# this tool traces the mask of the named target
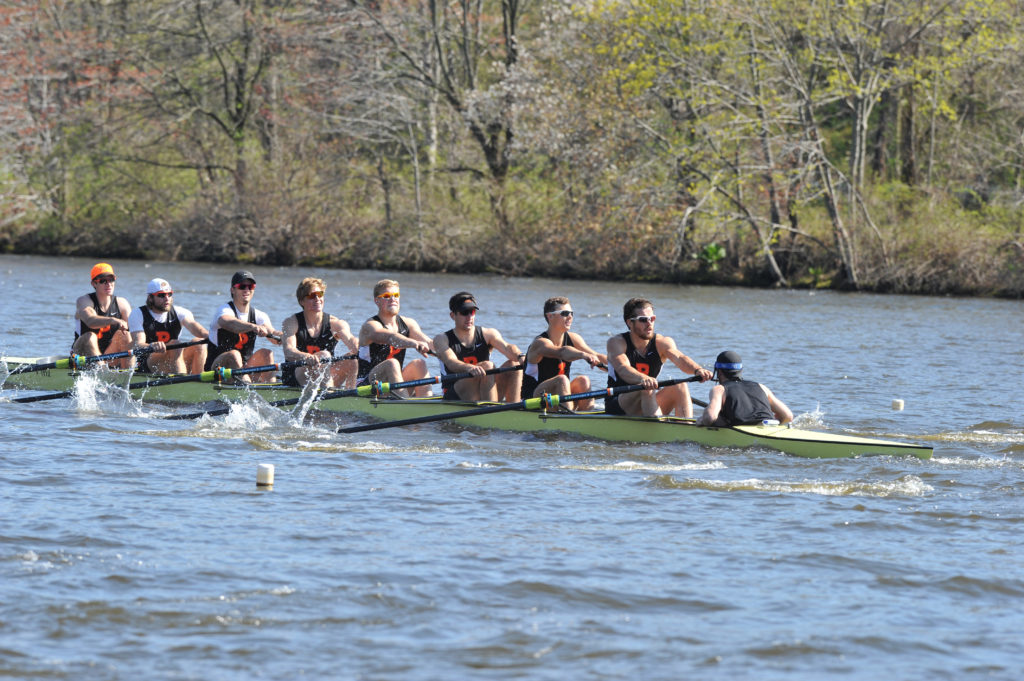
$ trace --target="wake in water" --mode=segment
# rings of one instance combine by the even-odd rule
[[[655,483],[658,487],[666,489],[693,489],[726,492],[759,492],[808,494],[832,496],[897,497],[903,496],[920,497],[930,493],[934,488],[915,475],[904,475],[895,480],[885,481],[801,480],[803,481],[767,480],[755,478],[740,480],[713,480],[692,478],[679,481],[669,475],[655,477]]]

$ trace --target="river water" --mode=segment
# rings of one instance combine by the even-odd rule
[[[371,285],[385,275],[402,281],[402,309],[432,334],[450,327],[445,301],[456,290],[472,290],[482,308],[478,324],[496,327],[522,347],[543,328],[541,305],[549,295],[569,295],[578,314],[574,326],[597,349],[622,329],[621,304],[635,294],[654,300],[659,330],[707,367],[724,348],[742,353],[747,376],[768,384],[808,428],[929,443],[935,457],[806,460],[766,450],[719,450],[684,444],[641,446],[468,429],[453,422],[338,436],[333,428],[354,418],[341,415],[297,421],[286,413],[248,405],[225,417],[186,422],[161,420],[171,409],[85,386],[77,399],[0,406],[0,677],[65,679],[370,679],[416,681],[461,679],[957,679],[1020,679],[1024,673],[1024,306],[1018,301],[935,298],[258,267],[255,303],[279,323],[295,310],[294,286],[309,273],[328,281],[326,309],[357,326],[372,313]],[[91,260],[0,256],[0,352],[11,356],[64,354],[71,340],[74,300],[87,290]],[[236,267],[207,264],[116,262],[117,292],[139,306],[150,277],[169,278],[177,301],[208,326]],[[258,463],[276,466],[274,488],[256,488]],[[693,393],[706,399],[709,383]]]

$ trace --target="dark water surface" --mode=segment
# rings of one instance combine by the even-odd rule
[[[76,679],[645,679],[1019,679],[1024,677],[1024,310],[1021,302],[401,274],[403,310],[432,334],[451,327],[445,302],[455,290],[471,289],[483,308],[479,320],[524,347],[543,326],[540,306],[549,295],[568,294],[578,314],[574,328],[598,348],[622,329],[621,304],[632,294],[655,301],[659,329],[706,367],[723,348],[741,352],[749,375],[770,385],[808,428],[931,443],[934,459],[805,460],[765,450],[718,450],[683,444],[641,446],[468,429],[454,423],[340,436],[333,429],[353,416],[318,416],[304,421],[256,404],[198,423],[160,420],[169,410],[86,384],[77,399],[12,405],[13,390],[0,393],[0,677]],[[74,299],[87,291],[90,260],[2,256],[0,260],[0,353],[16,356],[64,354],[71,340]],[[308,273],[327,279],[326,309],[357,326],[373,312],[370,289],[383,272],[256,268],[257,303],[277,324],[295,310],[294,287]],[[171,280],[177,300],[208,327],[235,267],[115,261],[119,294],[140,306],[146,282],[157,275]],[[277,484],[269,491],[255,486],[258,463],[275,464]]]

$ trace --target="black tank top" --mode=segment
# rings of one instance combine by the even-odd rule
[[[331,316],[324,312],[320,328],[316,336],[311,337],[306,326],[303,311],[294,315],[298,328],[296,335],[296,350],[312,354],[325,350],[333,354],[338,341],[333,335],[330,322]],[[295,375],[296,367],[283,367],[281,381],[287,385],[298,385]]]
[[[630,332],[623,332],[621,335],[625,341],[627,348],[625,354],[631,366],[639,372],[651,377],[657,377],[660,373],[663,363],[656,346],[656,334],[649,342],[643,352],[637,349],[633,344]],[[627,383],[617,376],[613,378],[610,371],[607,383],[608,387],[617,387],[627,385]]]
[[[564,375],[568,378],[571,374],[571,362],[566,362],[557,358],[549,357],[544,357],[535,364],[528,364],[524,369],[521,387],[521,399],[531,399],[538,385],[544,381],[558,375]],[[563,336],[562,341],[563,346],[575,347],[567,331]],[[540,334],[537,338],[549,338],[547,331]]]
[[[470,344],[463,344],[452,330],[445,332],[449,347],[459,360],[469,364],[477,364],[489,360],[492,347],[485,342],[483,331],[481,327],[475,327],[473,339]],[[442,384],[442,395],[449,398],[454,391],[453,384]],[[449,374],[447,367],[441,361],[441,372],[442,376]]]
[[[758,424],[767,419],[775,419],[766,393],[758,382],[745,380],[727,381],[722,384],[725,389],[725,395],[722,409],[714,425],[719,426]]]
[[[401,349],[388,345],[372,343],[366,346],[360,346],[358,353],[358,375],[360,384],[372,369],[383,361],[392,358],[397,359],[399,366],[403,365],[406,352],[405,347]],[[396,317],[397,333],[404,336],[409,337],[409,328],[400,315]],[[378,314],[371,318],[384,325]]]
[[[146,343],[162,342],[166,343],[179,337],[182,326],[173,305],[168,310],[166,322],[157,322],[146,305],[140,308],[143,318],[143,329],[145,333],[145,339]]]
[[[101,311],[96,292],[88,293],[92,301],[94,310],[98,316],[121,319],[121,315],[116,296],[112,297],[110,305],[107,311]],[[113,337],[111,330],[111,326],[108,325],[98,329],[91,329],[96,333],[98,346],[100,353],[104,354],[112,341]],[[81,336],[76,330],[74,337],[75,341]]]

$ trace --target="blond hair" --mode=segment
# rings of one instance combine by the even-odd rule
[[[373,287],[373,297],[375,298],[388,288],[400,288],[399,283],[396,281],[389,279],[382,279]]]
[[[301,281],[296,290],[296,295],[297,299],[300,303],[309,295],[311,291],[317,288],[322,291],[326,292],[326,285],[323,280],[313,277],[306,277]]]

